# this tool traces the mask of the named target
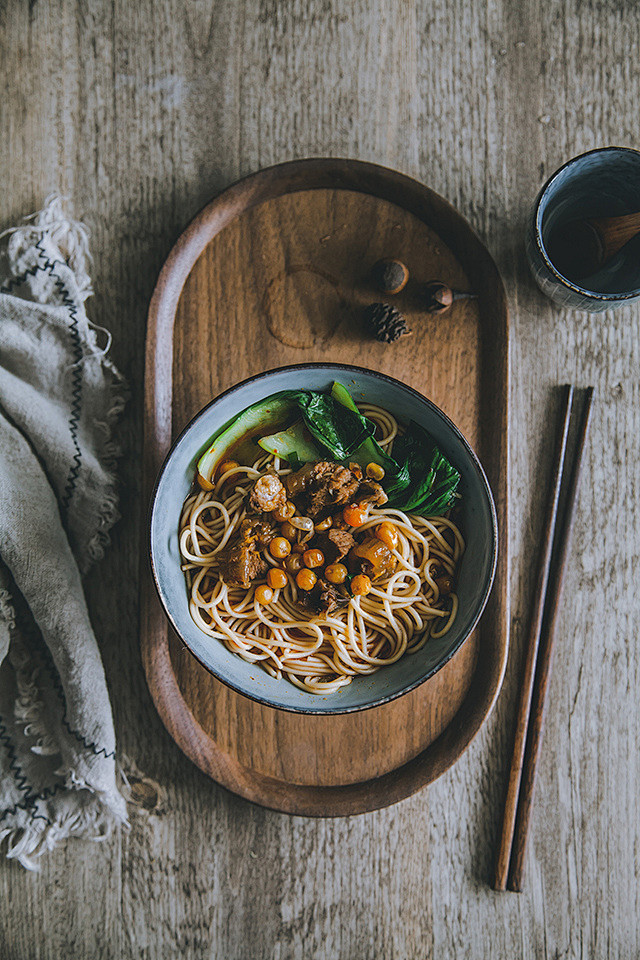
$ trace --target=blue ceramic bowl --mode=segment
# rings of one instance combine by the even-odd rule
[[[355,366],[311,363],[279,368],[253,377],[226,391],[206,406],[183,431],[166,458],[153,495],[150,522],[150,554],[154,579],[164,609],[179,637],[199,661],[221,681],[250,698],[275,708],[304,713],[328,714],[352,712],[382,704],[412,690],[439,670],[469,637],[483,610],[492,587],[497,555],[497,528],[495,507],[485,474],[474,452],[454,424],[433,403],[399,381],[382,374]],[[429,641],[423,649],[370,676],[355,678],[350,685],[327,697],[306,693],[284,679],[275,680],[256,665],[249,664],[200,631],[190,617],[185,579],[180,568],[178,529],[180,510],[193,481],[196,462],[215,432],[252,403],[282,390],[306,388],[324,391],[335,380],[342,382],[356,399],[368,400],[388,409],[401,420],[415,420],[427,430],[461,474],[462,503],[460,525],[467,544],[458,577],[459,612],[450,631],[442,638]]]
[[[531,223],[526,236],[526,250],[533,276],[543,292],[559,304],[593,312],[600,312],[640,298],[640,235],[632,240],[596,274],[578,283],[573,282],[558,271],[548,255],[547,241],[557,225],[579,218],[616,216],[640,211],[640,152],[631,148],[609,147],[591,151],[570,160],[554,173],[540,191],[535,204]]]

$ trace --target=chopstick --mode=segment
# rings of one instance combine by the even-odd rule
[[[561,408],[561,425],[557,437],[553,460],[551,490],[546,514],[530,627],[525,649],[525,661],[516,722],[515,736],[506,797],[501,837],[498,852],[494,882],[494,890],[506,890],[514,833],[529,717],[533,688],[536,662],[543,619],[544,606],[549,574],[560,492],[564,469],[569,428],[574,396],[574,386],[564,387]]]
[[[557,617],[562,591],[583,453],[589,426],[593,392],[592,386],[586,390],[563,514],[558,524],[558,510],[563,482],[567,469],[567,445],[575,392],[573,385],[564,388],[561,409],[561,421],[554,454],[551,488],[543,534],[538,573],[526,650],[524,671],[516,722],[516,730],[508,783],[503,822],[494,878],[494,889],[521,891],[531,810],[535,785],[535,775],[543,728],[546,696]]]

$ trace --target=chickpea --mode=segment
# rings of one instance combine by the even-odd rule
[[[370,462],[366,467],[366,473],[367,477],[375,481],[379,482],[383,479],[385,475],[385,471],[383,467],[378,464],[374,462]]]
[[[282,589],[287,586],[288,580],[287,575],[285,571],[278,567],[271,567],[267,574],[267,581],[269,586],[273,589]]]
[[[306,551],[307,547],[306,543],[302,542],[296,542],[292,544],[292,553],[302,554]]]
[[[391,550],[396,549],[398,544],[398,531],[395,525],[389,521],[384,521],[377,526],[374,532],[374,536],[383,543]]]
[[[327,530],[332,526],[333,520],[331,516],[330,516],[315,524],[315,532],[323,532]]]
[[[312,535],[314,530],[314,523],[312,519],[308,517],[295,516],[291,518],[291,525],[305,534]]]
[[[351,591],[354,596],[363,596],[368,594],[372,588],[371,579],[366,575],[361,574],[354,576],[351,582]]]
[[[311,570],[303,567],[296,576],[296,582],[298,587],[303,590],[309,591],[313,588],[317,581],[317,575]]]
[[[275,559],[283,559],[291,553],[291,543],[284,537],[280,536],[274,538],[269,545],[269,551]]]
[[[272,602],[274,595],[273,589],[266,585],[259,585],[255,590],[255,600],[261,604],[268,604]]]
[[[301,554],[293,553],[285,559],[284,564],[286,571],[294,576],[303,569],[304,564]]]
[[[348,574],[347,567],[341,563],[335,563],[327,566],[325,570],[325,576],[328,581],[333,584],[342,584],[346,579]]]
[[[272,515],[277,522],[283,523],[290,520],[290,518],[294,516],[295,512],[295,505],[290,501],[286,501],[283,507],[274,510]]]
[[[366,504],[348,504],[343,511],[343,516],[344,520],[349,526],[358,527],[365,523],[368,515],[368,508]]]
[[[303,555],[303,562],[307,568],[314,568],[322,566],[324,562],[324,555],[320,549],[307,549]]]
[[[216,471],[216,476],[218,480],[225,474],[239,466],[238,462],[231,460],[224,460],[218,467]]]

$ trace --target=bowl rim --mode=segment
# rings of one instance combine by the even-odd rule
[[[164,612],[180,642],[206,671],[236,693],[271,709],[308,715],[339,715],[364,711],[389,703],[413,691],[439,672],[456,654],[474,631],[486,607],[494,582],[497,565],[499,532],[494,498],[483,467],[473,448],[453,421],[431,400],[412,387],[387,374],[358,365],[319,361],[282,365],[250,376],[224,390],[201,408],[187,423],[172,443],[157,474],[149,504],[146,527],[146,543],[150,568],[155,589]],[[424,674],[397,692],[384,695],[362,705],[332,707],[330,701],[323,707],[282,705],[273,703],[268,697],[250,693],[202,660],[182,635],[164,598],[154,560],[152,525],[159,488],[166,469],[178,445],[196,422],[215,404],[246,386],[279,373],[308,370],[323,369],[364,374],[388,382],[412,395],[419,402],[426,404],[462,444],[479,478],[488,502],[491,520],[491,555],[489,573],[476,611],[470,623],[455,645],[442,660]]]
[[[605,293],[594,291],[573,282],[557,270],[547,253],[545,245],[542,241],[541,223],[542,217],[541,205],[548,191],[560,174],[577,162],[589,156],[596,154],[605,154],[611,152],[635,154],[640,161],[640,151],[632,147],[609,145],[610,146],[596,148],[586,151],[567,160],[556,170],[551,175],[540,189],[534,205],[534,230],[536,247],[545,265],[551,272],[556,280],[565,287],[582,296],[603,303],[618,303],[634,299],[640,296],[640,287],[636,287],[633,291],[624,293]]]

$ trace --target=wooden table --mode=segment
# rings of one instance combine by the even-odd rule
[[[37,208],[53,188],[70,196],[91,229],[95,287],[90,315],[114,333],[113,357],[131,382],[132,398],[123,428],[127,449],[123,511],[107,560],[91,575],[87,592],[110,683],[123,769],[141,780],[128,831],[101,845],[73,841],[42,858],[40,874],[30,875],[14,863],[0,862],[0,956],[5,960],[40,958],[328,958],[564,958],[637,957],[640,951],[638,647],[640,344],[637,306],[595,317],[554,308],[536,289],[527,271],[522,240],[529,209],[541,181],[568,156],[607,143],[638,145],[640,7],[630,2],[589,3],[504,0],[353,0],[349,4],[303,0],[134,0],[53,0],[27,3],[9,0],[0,8],[0,44],[4,91],[0,101],[0,224],[4,227]],[[294,819],[252,806],[217,788],[179,753],[153,710],[140,664],[138,645],[139,464],[143,344],[146,308],[158,270],[179,231],[204,202],[236,177],[275,162],[310,155],[353,156],[390,165],[424,180],[460,208],[484,238],[504,273],[512,308],[512,538],[513,648],[499,705],[473,746],[448,774],[420,795],[376,814],[333,821]],[[495,894],[488,885],[499,820],[545,484],[548,474],[555,385],[568,380],[596,385],[594,419],[558,641],[524,894]]]

